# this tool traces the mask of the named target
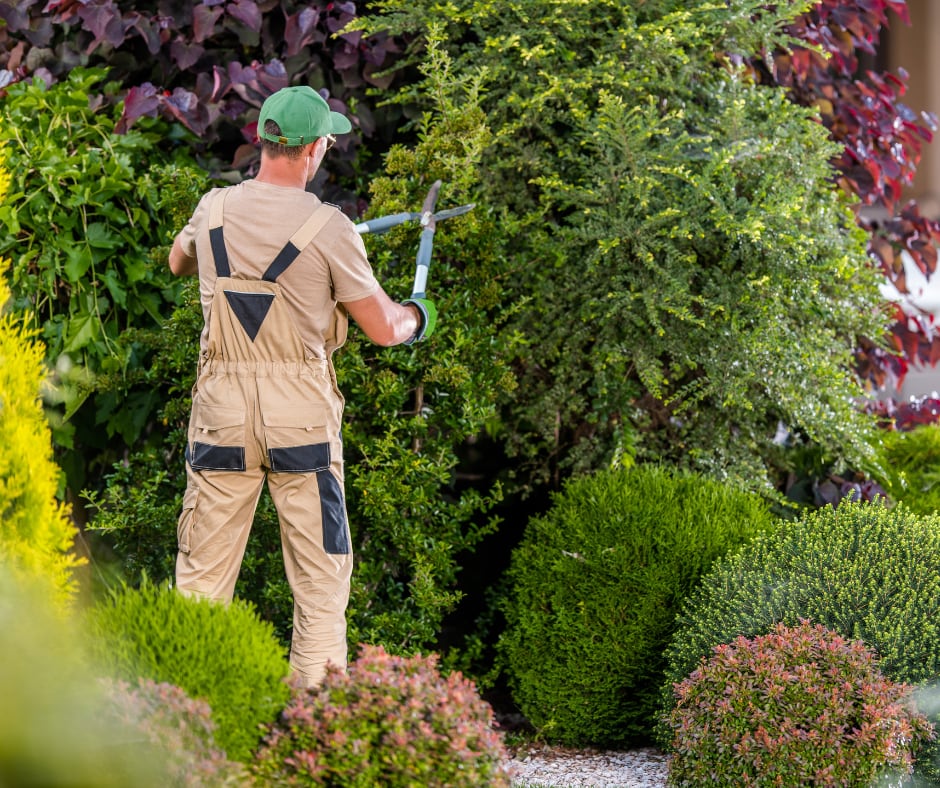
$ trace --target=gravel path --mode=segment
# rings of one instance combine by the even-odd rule
[[[541,788],[567,786],[591,786],[597,788],[660,788],[666,784],[667,757],[662,751],[650,747],[621,752],[611,751],[574,749],[533,745],[527,745],[514,753],[510,764],[513,786],[537,786]]]

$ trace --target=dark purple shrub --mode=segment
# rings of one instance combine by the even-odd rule
[[[346,673],[331,667],[320,689],[297,688],[278,722],[271,727],[257,755],[253,773],[266,784],[306,786],[420,786],[448,788],[510,785],[501,763],[507,758],[500,736],[495,729],[491,707],[479,698],[474,684],[459,673],[439,675],[436,656],[406,658],[387,654],[382,647],[366,645]]]
[[[921,271],[929,276],[936,270],[940,223],[921,214],[916,202],[901,204],[903,188],[911,184],[925,144],[931,142],[938,125],[934,113],[917,113],[903,103],[908,74],[902,69],[895,74],[860,68],[860,55],[874,56],[878,50],[882,29],[889,24],[889,11],[899,21],[910,25],[906,0],[823,0],[791,26],[790,33],[820,51],[799,46],[764,57],[765,78],[788,89],[792,99],[801,105],[815,107],[833,139],[844,145],[841,155],[834,161],[839,186],[858,200],[857,221],[870,235],[868,252],[901,293],[907,292],[901,253],[906,253]],[[892,353],[864,338],[857,352],[859,373],[876,388],[891,382],[899,388],[911,363],[933,365],[940,357],[940,340],[929,321],[910,320],[896,307],[897,320],[889,337]]]
[[[266,96],[287,84],[310,84],[326,92],[335,109],[351,112],[357,126],[366,137],[375,133],[377,121],[364,98],[368,87],[387,87],[393,78],[381,72],[391,65],[399,46],[383,33],[366,37],[359,31],[342,32],[360,14],[360,5],[351,0],[307,2],[288,0],[208,0],[199,3],[165,0],[120,4],[111,0],[8,0],[0,4],[0,86],[37,76],[52,84],[78,65],[108,67],[110,79],[120,83],[120,95],[107,97],[125,101],[118,131],[127,131],[139,117],[161,115],[179,122],[200,138],[200,144],[238,169],[254,162],[257,111]],[[351,157],[354,139],[341,140],[338,147]]]
[[[749,639],[743,636],[716,648],[689,677],[674,686],[677,703],[669,717],[674,755],[669,765],[670,782],[677,786],[730,785],[811,785],[824,786],[867,785],[887,767],[910,774],[916,749],[935,735],[929,721],[912,706],[909,686],[887,680],[876,666],[872,652],[860,641],[847,641],[834,632],[803,619],[796,628],[778,624],[770,634]]]
[[[870,412],[876,414],[883,422],[883,426],[903,431],[913,430],[920,426],[931,424],[940,421],[940,398],[932,395],[919,398],[913,398],[906,402],[898,402],[893,399],[872,401],[867,407]]]

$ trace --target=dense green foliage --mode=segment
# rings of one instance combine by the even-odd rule
[[[504,238],[505,304],[526,301],[509,326],[520,330],[527,342],[519,389],[503,410],[506,445],[527,464],[526,479],[547,479],[558,473],[596,468],[623,452],[740,478],[755,486],[768,480],[773,437],[781,419],[797,435],[860,467],[872,466],[871,423],[851,405],[860,388],[848,369],[856,335],[882,337],[886,319],[879,312],[878,275],[866,258],[864,240],[847,205],[832,187],[829,160],[839,151],[809,111],[789,103],[782,92],[755,86],[725,53],[745,55],[788,42],[779,30],[809,3],[766,4],[757,0],[690,4],[662,0],[640,3],[452,0],[444,4],[386,0],[367,21],[369,29],[420,32],[452,53],[456,78],[476,76],[483,87],[480,102],[493,138],[480,163],[480,199],[499,219]]]
[[[492,709],[478,697],[474,684],[458,673],[439,674],[435,656],[394,657],[379,647],[365,646],[346,673],[330,665],[321,688],[297,689],[277,723],[271,727],[254,763],[254,772],[263,785],[328,786],[332,788],[412,788],[468,788],[509,786],[503,764],[506,754],[499,734],[494,730]]]
[[[104,71],[74,69],[65,82],[48,87],[41,81],[11,85],[1,104],[0,135],[12,181],[9,195],[0,208],[0,252],[12,258],[8,276],[16,307],[27,312],[47,346],[47,361],[58,373],[56,392],[66,421],[53,422],[58,445],[77,450],[62,461],[75,491],[79,490],[98,450],[104,450],[112,438],[126,445],[140,436],[157,406],[157,392],[139,385],[140,372],[149,365],[145,349],[126,332],[159,327],[180,293],[161,256],[186,210],[186,195],[203,186],[205,177],[188,168],[186,150],[177,150],[172,164],[155,146],[168,126],[149,121],[127,134],[115,134],[116,110],[107,111],[89,101],[89,90],[103,81]]]
[[[70,520],[68,510],[56,498],[60,472],[53,459],[50,432],[41,407],[40,395],[46,376],[43,346],[35,340],[35,332],[24,327],[22,317],[12,313],[0,315],[0,563],[15,571],[47,580],[52,595],[63,605],[73,597],[76,587],[73,571],[79,562],[72,550],[77,529]],[[10,293],[5,283],[0,280],[0,305],[7,303]]]
[[[674,734],[669,770],[669,785],[696,787],[713,785],[846,786],[870,785],[888,769],[892,775],[891,785],[899,785],[898,777],[912,772],[913,754],[934,732],[925,716],[912,709],[911,687],[888,680],[881,673],[870,650],[860,641],[850,642],[818,625],[803,621],[793,628],[778,624],[771,633],[751,639],[739,636],[731,644],[716,646],[711,656],[675,688],[676,704],[669,721]]]
[[[145,583],[138,589],[124,588],[98,603],[90,612],[87,625],[97,662],[113,677],[129,681],[145,678],[177,686],[193,698],[208,701],[217,727],[216,739],[231,760],[247,761],[261,736],[261,726],[275,718],[288,698],[286,653],[274,636],[272,624],[262,621],[250,605],[238,600],[227,606],[204,600],[189,599],[173,589]]]
[[[509,572],[510,593],[504,604],[507,626],[499,645],[515,701],[542,737],[570,744],[619,745],[647,737],[660,707],[658,692],[665,666],[662,655],[681,604],[714,560],[774,526],[775,520],[759,497],[693,474],[643,465],[634,469],[608,471],[568,482],[547,513],[530,521],[522,542],[514,551]]]
[[[885,431],[882,440],[882,448],[885,458],[884,465],[886,472],[884,483],[885,490],[894,500],[903,502],[906,508],[918,514],[936,514],[940,509],[940,425],[931,424],[917,427],[908,431]]]
[[[474,549],[482,537],[497,527],[485,514],[503,495],[492,475],[477,489],[456,476],[468,441],[479,436],[496,417],[496,402],[515,386],[508,364],[517,340],[498,320],[502,291],[498,237],[501,229],[483,205],[461,217],[441,222],[436,232],[428,289],[441,314],[434,336],[418,346],[383,349],[369,343],[358,332],[337,357],[337,376],[347,399],[344,434],[347,457],[347,494],[358,557],[351,604],[350,642],[380,643],[392,651],[422,649],[434,644],[444,615],[456,606],[457,555]],[[419,142],[414,147],[396,146],[387,154],[385,174],[372,180],[370,217],[418,209],[433,181],[443,180],[438,209],[478,202],[478,163],[490,137],[478,106],[477,84],[453,74],[447,57],[433,51],[424,67],[425,80],[419,88],[434,106],[419,124]],[[411,290],[420,229],[417,223],[376,238],[366,237],[377,276],[394,299],[406,296]]]

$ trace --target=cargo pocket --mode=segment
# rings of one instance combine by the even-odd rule
[[[331,461],[330,447],[329,442],[323,442],[284,447],[268,447],[268,453],[269,467],[272,472],[288,472],[299,473],[320,472],[329,469]]]
[[[193,406],[190,441],[187,458],[193,470],[214,470],[245,471],[245,411],[241,409],[195,402]]]
[[[188,487],[184,495],[182,507],[182,511],[178,520],[177,534],[178,540],[178,548],[181,553],[189,554],[191,550],[193,533],[195,525],[195,511],[199,493],[198,488]]]
[[[341,485],[328,469],[317,473],[317,478],[320,500],[324,551],[329,554],[346,555],[351,553],[350,539],[346,514],[345,502]]]
[[[312,382],[304,378],[259,379],[259,393],[268,463],[271,471],[301,473],[318,472],[330,467],[331,459],[325,404]]]

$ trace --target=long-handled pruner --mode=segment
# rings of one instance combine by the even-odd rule
[[[418,213],[406,212],[384,216],[355,225],[358,234],[374,233],[379,234],[408,221],[419,220],[423,228],[416,260],[416,267],[412,298],[424,298],[429,267],[431,259],[433,239],[437,222],[443,220],[464,214],[474,208],[476,204],[469,204],[434,213],[434,209],[442,182],[438,179],[431,187],[423,203],[422,211]]]

